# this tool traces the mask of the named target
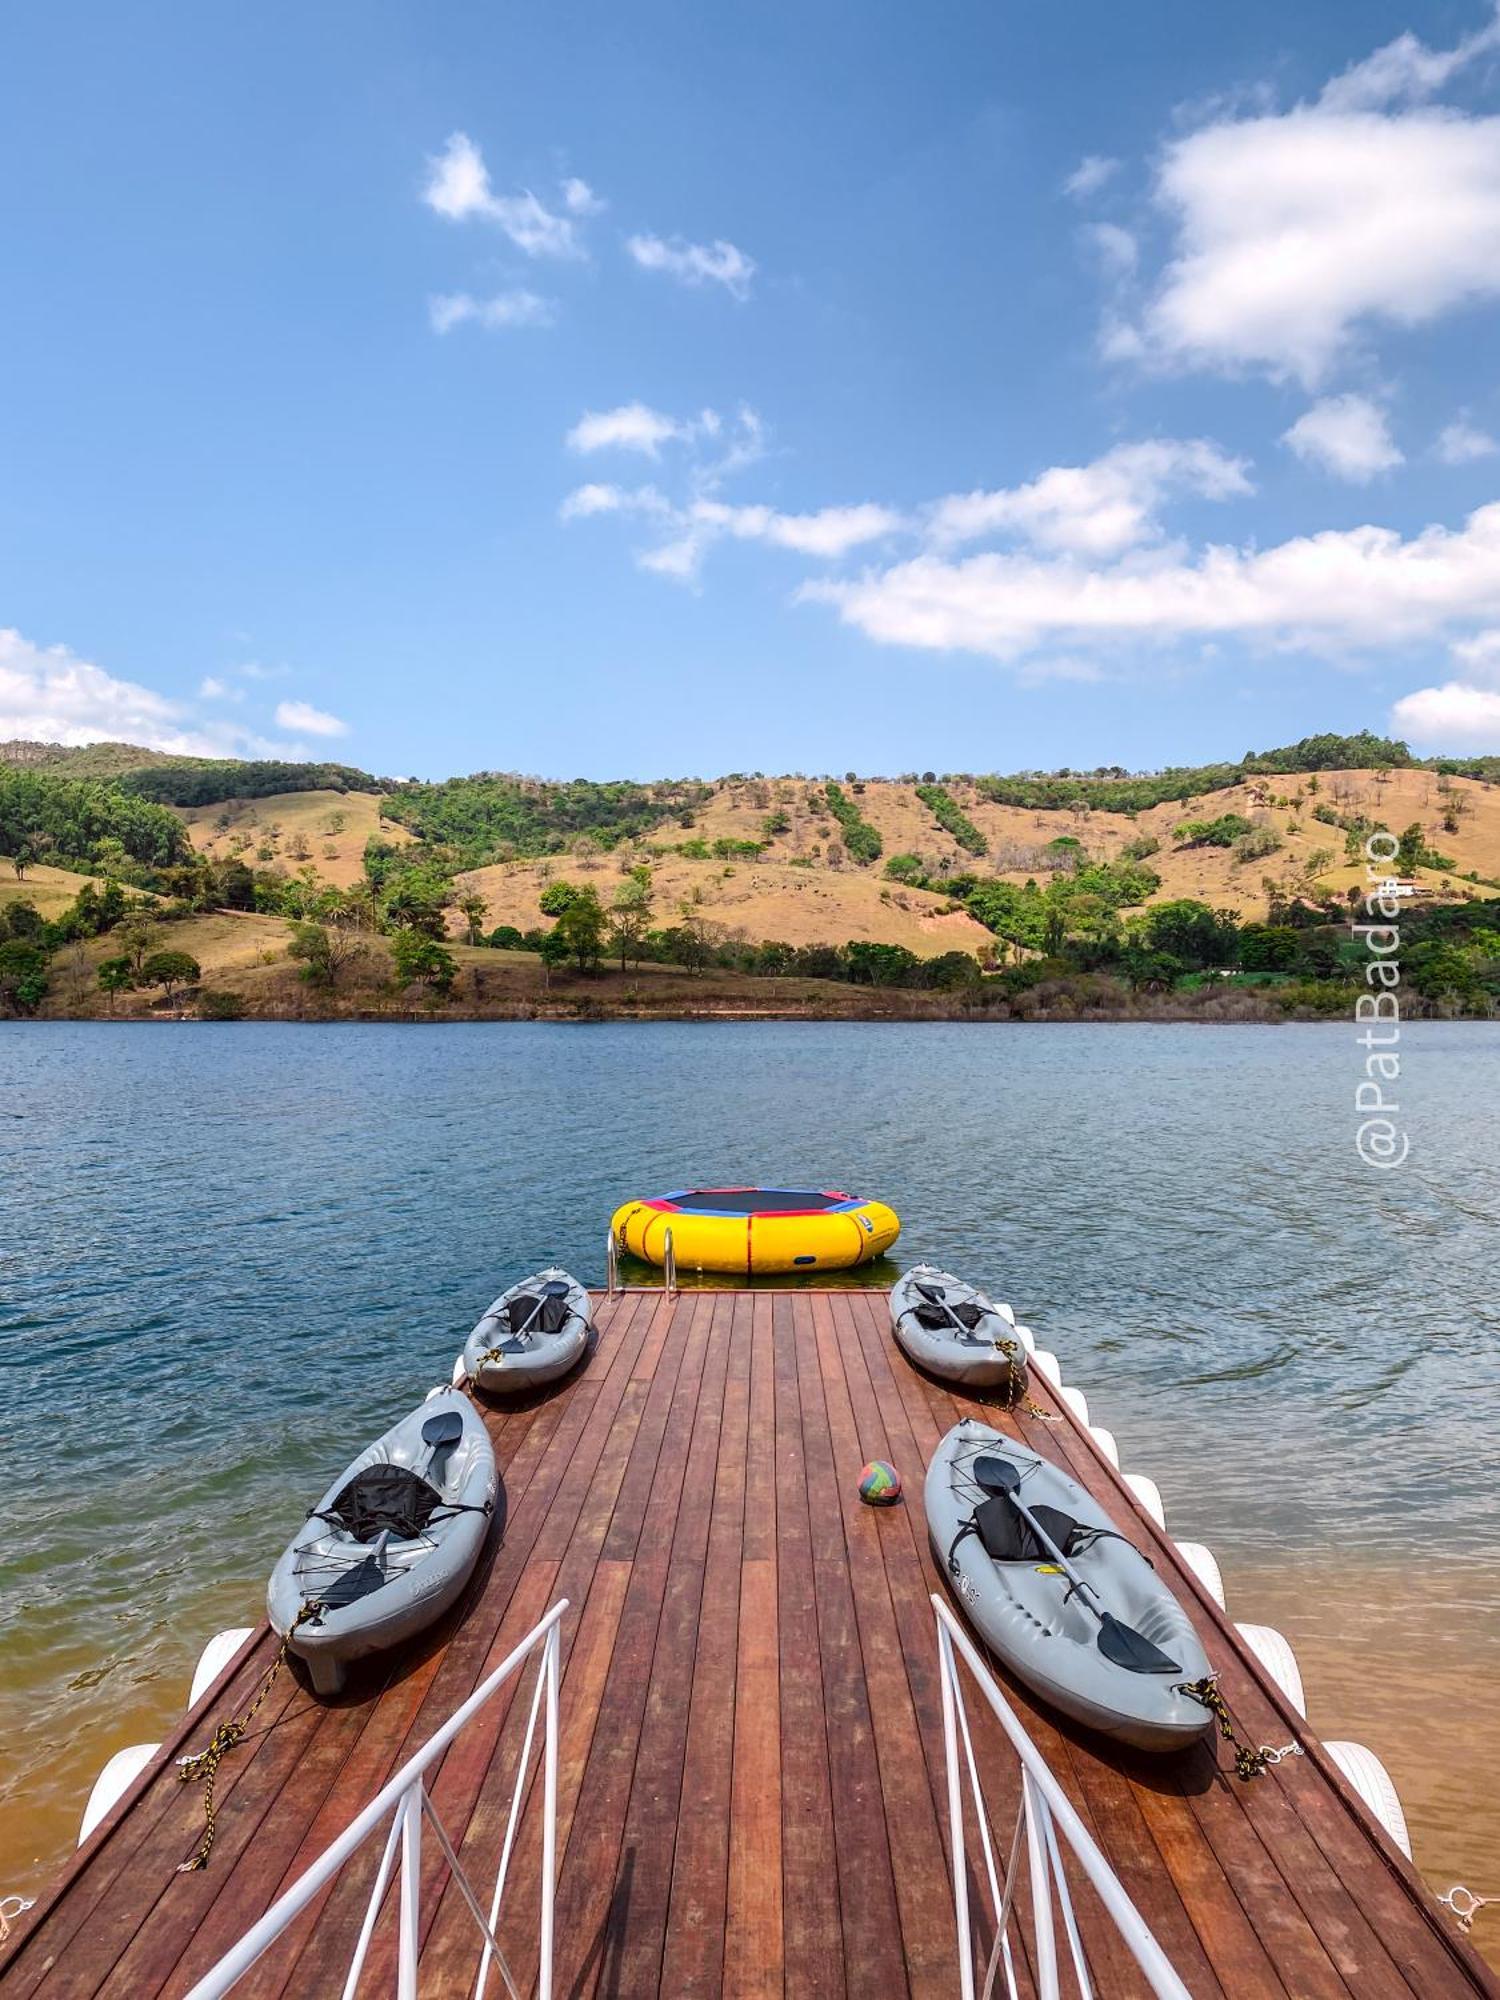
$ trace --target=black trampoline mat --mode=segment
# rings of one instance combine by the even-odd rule
[[[823,1211],[842,1206],[848,1197],[821,1191],[751,1189],[686,1191],[672,1198],[679,1208],[729,1215]]]

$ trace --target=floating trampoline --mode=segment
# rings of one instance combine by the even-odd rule
[[[752,1275],[849,1268],[880,1257],[896,1239],[901,1224],[889,1206],[837,1191],[740,1187],[686,1190],[625,1203],[613,1215],[611,1226],[620,1249],[658,1266],[664,1262],[666,1233],[670,1230],[678,1266],[705,1271]]]

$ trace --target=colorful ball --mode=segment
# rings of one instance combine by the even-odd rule
[[[866,1464],[860,1474],[858,1488],[861,1499],[867,1504],[874,1506],[886,1506],[895,1504],[901,1498],[902,1484],[899,1472],[888,1462],[876,1460]]]

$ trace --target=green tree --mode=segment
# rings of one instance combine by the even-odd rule
[[[114,1012],[116,995],[133,985],[133,969],[129,957],[116,956],[102,960],[97,969],[97,978],[100,989],[107,995],[109,1011]]]
[[[619,957],[621,973],[625,972],[631,959],[638,962],[651,927],[652,905],[652,882],[649,867],[639,866],[632,870],[614,898],[610,909],[608,934],[611,953]]]
[[[15,939],[35,940],[40,937],[45,927],[45,922],[36,906],[28,899],[18,899],[9,904],[8,909],[0,908],[0,938],[6,935]]]
[[[366,955],[366,945],[352,930],[340,925],[329,925],[307,920],[293,920],[290,925],[291,941],[288,947],[289,955],[300,962],[300,976],[310,985],[331,990],[337,985],[342,974]]]
[[[137,984],[141,981],[145,960],[158,944],[161,937],[161,926],[141,913],[125,919],[118,927],[116,937],[130,963],[133,979]]]
[[[15,1015],[30,1015],[35,1013],[45,997],[48,986],[48,968],[47,955],[40,945],[23,938],[11,938],[0,944],[0,1013]]]
[[[538,954],[542,962],[544,991],[550,991],[551,974],[566,962],[570,955],[570,949],[567,940],[558,927],[542,935],[538,947]]]
[[[560,880],[546,884],[539,898],[538,907],[543,915],[560,918],[569,907],[574,899],[581,891],[573,884]]]
[[[141,967],[139,977],[142,984],[161,987],[168,1004],[172,1004],[178,987],[198,984],[201,978],[201,969],[197,961],[185,952],[174,950],[162,950],[147,957]]]
[[[420,983],[426,985],[437,995],[446,998],[451,991],[457,974],[457,964],[451,952],[435,940],[416,930],[402,929],[394,933],[391,941],[392,955],[397,977],[403,984]]]
[[[556,922],[555,929],[563,938],[581,973],[597,968],[603,948],[607,923],[606,914],[596,890],[589,886],[576,890],[571,900]]]
[[[471,889],[460,897],[457,906],[466,923],[468,945],[479,946],[484,942],[484,925],[488,912],[486,898],[476,890]]]

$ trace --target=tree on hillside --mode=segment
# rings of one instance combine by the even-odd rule
[[[26,873],[35,863],[37,850],[34,842],[28,838],[20,841],[15,847],[11,857],[15,880],[22,881]]]
[[[201,978],[201,969],[197,961],[188,954],[177,950],[162,950],[148,956],[141,967],[139,977],[142,984],[162,987],[167,1003],[172,1004],[178,987],[198,984]]]
[[[567,939],[555,928],[542,936],[537,950],[543,966],[543,992],[550,992],[552,972],[565,963],[570,954]]]
[[[156,948],[161,936],[161,926],[143,914],[136,914],[123,921],[118,927],[116,936],[130,965],[133,980],[140,982],[146,957]]]
[[[48,991],[47,954],[40,946],[24,938],[11,938],[0,944],[0,1014],[19,1015],[34,1014]]]
[[[300,975],[308,984],[331,990],[337,985],[342,974],[366,955],[367,947],[357,934],[343,925],[304,920],[294,920],[290,923],[291,937],[289,955],[300,962]]]
[[[471,889],[461,896],[458,903],[458,908],[467,925],[467,941],[472,947],[484,943],[484,928],[488,910],[485,897],[476,890]]]
[[[596,890],[590,886],[577,890],[556,923],[554,931],[562,937],[581,972],[591,971],[597,967],[603,949],[606,926],[606,914]]]
[[[115,999],[118,993],[131,987],[133,983],[133,972],[130,960],[124,956],[115,956],[101,961],[97,970],[97,978],[100,989],[106,994],[110,1013],[115,1012]]]
[[[447,998],[457,975],[457,964],[451,953],[434,939],[412,929],[396,931],[391,940],[392,955],[397,977],[403,984],[420,983],[426,985],[437,995]]]
[[[631,959],[639,960],[651,925],[652,907],[651,873],[647,866],[634,867],[612,901],[609,919],[609,941],[611,952],[619,957],[621,973],[625,972]]]

